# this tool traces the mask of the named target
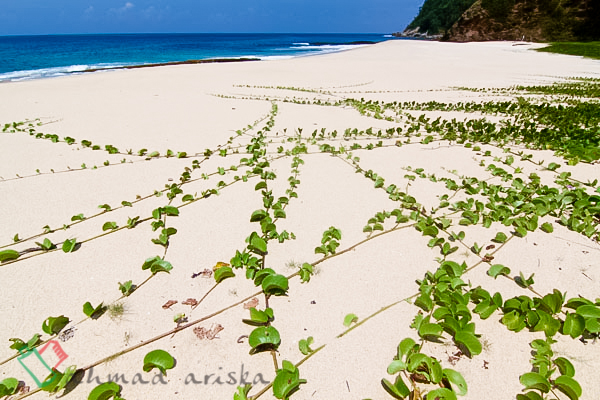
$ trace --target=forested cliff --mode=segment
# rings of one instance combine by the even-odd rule
[[[551,41],[600,40],[600,0],[425,0],[418,15],[408,26],[405,32],[415,32],[426,33],[431,36],[438,35],[444,40],[461,41],[508,40]]]

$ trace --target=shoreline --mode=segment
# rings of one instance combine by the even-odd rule
[[[102,68],[98,68],[81,71],[81,73],[106,71],[110,70],[133,69],[147,68],[167,66],[186,65],[200,64],[223,63],[243,62],[254,61],[263,61],[258,58],[252,58],[242,57],[240,58],[222,58],[204,59],[194,60],[178,61],[158,63],[142,64],[119,66]]]
[[[239,58],[221,58],[207,59],[191,60],[167,62],[145,64],[123,65],[122,66],[106,67],[93,68],[71,72],[59,73],[53,76],[35,77],[29,78],[9,79],[0,81],[0,84],[19,82],[27,81],[48,79],[61,77],[65,77],[89,73],[110,71],[123,70],[129,70],[147,68],[170,66],[203,64],[222,63],[230,63],[256,61],[264,61],[258,58],[250,58],[243,57]],[[69,68],[74,66],[67,66],[65,67],[56,67],[59,68]],[[39,70],[30,70],[34,72]],[[22,71],[13,71],[17,73]]]

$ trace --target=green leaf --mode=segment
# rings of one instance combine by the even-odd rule
[[[168,216],[179,216],[179,210],[177,207],[171,206],[165,206],[163,209],[163,213],[167,215]]]
[[[62,247],[63,252],[68,253],[72,252],[76,249],[77,245],[77,243],[76,239],[70,239],[64,241]]]
[[[273,214],[275,218],[284,219],[286,218],[286,212],[282,209],[275,209],[273,212]]]
[[[585,329],[585,319],[582,315],[568,313],[565,319],[563,326],[563,334],[571,336],[574,339],[582,335]]]
[[[167,376],[166,370],[174,368],[175,361],[173,357],[167,352],[159,349],[150,352],[145,355],[143,362],[143,371],[148,372],[154,368],[158,368],[163,375]]]
[[[448,274],[449,276],[454,277],[460,277],[465,269],[466,268],[465,264],[461,265],[453,261],[444,261],[440,266],[441,269],[445,270]]]
[[[9,249],[7,250],[0,251],[0,262],[2,262],[14,260],[19,258],[20,257],[20,253],[19,252],[14,250]]]
[[[248,338],[248,342],[252,349],[251,354],[262,351],[266,350],[275,349],[280,345],[281,341],[280,335],[278,331],[272,326],[267,326],[265,327],[259,327],[252,331]]]
[[[439,245],[440,247],[444,243],[444,239],[442,238],[432,238],[428,243],[428,247],[432,248]],[[364,229],[363,230],[364,232]]]
[[[480,315],[480,317],[484,320],[488,318],[497,310],[498,306],[491,299],[489,300],[484,300],[479,303],[474,309],[473,312],[474,312]]]
[[[574,377],[575,373],[575,369],[571,362],[567,359],[563,357],[559,357],[552,361],[559,369],[561,375],[565,375],[570,377]]]
[[[257,235],[254,235],[252,238],[250,243],[254,251],[261,255],[266,254],[267,252],[267,244],[265,240]]]
[[[301,279],[302,283],[304,283],[309,282],[311,277],[313,274],[313,267],[311,264],[307,263],[303,263],[302,267],[301,267],[299,272]]]
[[[440,324],[424,322],[420,326],[418,332],[419,336],[427,340],[435,340],[440,337],[443,330]]]
[[[394,360],[388,365],[387,370],[388,374],[393,375],[399,372],[407,369],[407,365],[405,361],[401,360]]]
[[[489,270],[487,272],[488,275],[494,278],[497,278],[497,276],[502,275],[508,276],[511,272],[509,268],[504,266],[500,264],[496,264],[491,266]]]
[[[411,354],[417,350],[419,346],[412,338],[406,338],[402,340],[398,346],[398,358],[401,359],[405,359]]]
[[[515,234],[517,237],[521,237],[521,238],[526,236],[527,235],[527,231],[526,228],[522,227],[516,227],[515,230]]]
[[[142,270],[150,269],[153,275],[159,272],[165,272],[169,273],[172,269],[172,265],[168,261],[162,260],[159,256],[155,256],[146,260],[142,266]]]
[[[432,358],[432,365],[430,371],[430,379],[433,384],[439,384],[441,381],[443,377],[443,371],[441,366],[438,361],[434,358]]]
[[[311,353],[315,351],[309,346],[312,344],[314,340],[312,336],[311,336],[306,339],[301,339],[299,342],[299,349],[303,355],[307,355]]]
[[[299,371],[293,364],[286,360],[282,361],[282,369],[278,369],[273,384],[273,394],[278,399],[288,399],[290,395],[296,392],[299,388],[300,384],[306,383],[306,380],[299,378]]]
[[[600,318],[600,308],[594,305],[583,305],[579,307],[578,307],[576,311],[577,314],[585,318]]]
[[[254,211],[251,216],[250,222],[255,222],[260,221],[267,217],[268,217],[268,215],[266,211],[262,209],[260,209],[255,211]]]
[[[98,208],[100,208],[104,209],[104,212],[107,212],[112,210],[111,206],[107,204],[102,204],[104,205],[99,205]]]
[[[107,382],[99,385],[92,390],[88,396],[88,400],[107,400],[112,398],[119,399],[120,397],[120,393],[121,389],[119,385],[113,382]]]
[[[415,305],[423,309],[424,311],[429,312],[433,307],[433,301],[430,296],[424,293],[421,293],[421,295],[415,299]]]
[[[527,288],[534,284],[534,279],[533,281],[534,274],[532,274],[529,278],[525,278],[522,272],[520,272],[518,277],[515,278],[515,283],[520,286],[524,288]]]
[[[222,266],[214,271],[214,278],[216,282],[216,283],[220,283],[224,280],[228,278],[235,277],[235,274],[230,266]]]
[[[450,369],[443,369],[443,374],[450,384],[453,391],[457,393],[460,396],[465,396],[467,393],[468,387],[467,389],[467,384],[463,376],[458,372],[454,370]]]
[[[65,388],[65,387],[71,380],[77,371],[77,367],[75,365],[71,365],[66,369],[58,383],[55,390],[59,391]]]
[[[103,224],[102,229],[104,231],[117,229],[118,227],[117,223],[112,221],[111,221]]]
[[[47,238],[46,237],[42,243],[36,242],[35,243],[39,246],[40,246],[42,250],[47,251],[48,251],[53,249],[57,247]]]
[[[157,256],[150,258],[146,259],[142,266],[142,270],[145,270],[151,268],[153,264],[162,259],[158,256]]]
[[[454,340],[457,344],[462,344],[467,351],[466,355],[470,357],[480,354],[482,351],[482,346],[478,338],[472,333],[465,331],[461,331],[456,333]]]
[[[441,388],[428,392],[425,399],[428,400],[457,400],[456,394],[452,391],[448,389],[444,388]]]
[[[267,183],[264,181],[259,181],[255,186],[255,191],[261,190],[262,189],[266,189],[267,187]]]
[[[83,221],[85,218],[83,214],[79,214],[71,217],[71,221],[73,222],[78,221]]]
[[[33,336],[27,343],[27,348],[30,349],[41,343],[40,336],[40,335],[36,333]]]
[[[563,374],[554,381],[554,385],[562,392],[566,394],[569,399],[574,400],[578,400],[582,393],[582,389],[578,382],[572,378]]]
[[[544,400],[544,399],[541,395],[536,392],[532,391],[531,391],[524,394],[517,394],[517,400]]]
[[[506,242],[507,238],[506,234],[502,233],[503,232],[498,232],[495,237],[492,241],[498,243],[502,243]]]
[[[559,164],[552,162],[548,165],[547,169],[551,171],[554,171],[560,167],[560,164]]]
[[[262,288],[266,295],[270,295],[281,296],[286,294],[288,290],[289,286],[288,280],[285,276],[277,274],[273,274],[266,277],[262,282]]]
[[[70,322],[69,318],[65,317],[62,315],[58,317],[50,317],[45,320],[42,326],[42,330],[49,335],[53,335],[57,334]]]
[[[122,293],[125,296],[129,296],[135,289],[132,283],[132,280],[129,280],[124,283],[120,283],[119,281],[119,289]]]
[[[517,332],[521,331],[526,326],[523,315],[522,316],[514,310],[507,313],[505,313],[501,320],[504,325],[506,325],[509,330]]]
[[[0,382],[0,397],[7,396],[9,396],[15,393],[18,389],[19,382],[17,379],[13,378],[7,378]]]
[[[576,297],[578,298],[573,298],[569,299],[565,305],[565,307],[570,308],[576,310],[579,306],[584,305],[593,305],[594,303],[589,300],[585,299],[586,298]]]
[[[418,370],[422,371],[424,366],[427,372],[432,370],[432,358],[424,354],[420,353],[413,353],[408,357],[407,362],[407,368],[409,372],[414,372]]]
[[[600,333],[600,319],[594,318],[590,318],[586,319],[586,330],[590,332],[591,333]]]
[[[432,225],[433,226],[428,226],[423,229],[422,234],[424,236],[429,236],[436,237],[439,232],[439,231],[436,227]]]
[[[542,299],[542,304],[548,308],[550,314],[555,314],[559,313],[562,309],[563,301],[564,298],[561,292],[555,289],[554,289],[553,293],[545,295]]]
[[[233,399],[236,400],[248,400],[247,396],[252,387],[252,385],[250,384],[246,384],[242,387],[241,385],[237,387],[237,391],[234,395]]]
[[[14,343],[9,348],[16,350],[20,353],[24,352],[24,351],[33,349],[36,346],[41,343],[40,334],[35,333],[29,341],[25,342],[18,338],[12,338],[8,339]]]
[[[28,347],[27,346],[23,340],[18,338],[11,338],[8,340],[13,342],[14,343],[10,345],[10,348],[18,351],[21,352],[21,351],[26,349]]]
[[[274,270],[270,268],[265,268],[261,270],[259,270],[255,273],[254,280],[255,285],[258,286],[262,284],[262,282],[267,276],[276,274]]]
[[[194,200],[195,199],[194,195],[190,194],[187,194],[183,196],[182,201],[185,202],[189,202]]]
[[[540,228],[541,230],[546,233],[552,233],[553,231],[553,225],[550,223],[546,223],[548,222],[544,223],[540,226]]]
[[[356,314],[350,313],[352,314],[348,314],[344,317],[344,321],[343,323],[345,327],[351,327],[349,326],[353,323],[356,323],[358,320],[358,316],[354,315]]]
[[[538,390],[543,393],[547,393],[551,390],[551,385],[545,377],[538,373],[534,372],[529,372],[531,373],[526,373],[520,376],[520,381],[523,386],[525,386],[525,390]]]
[[[410,394],[410,390],[405,383],[401,375],[397,375],[394,385],[386,379],[381,380],[382,385],[386,392],[396,399],[401,400],[405,399]]]
[[[50,374],[45,378],[40,387],[44,391],[51,393],[56,392],[58,389],[59,382],[63,379],[64,375],[60,372],[54,368],[53,368]]]
[[[96,319],[101,316],[101,314],[105,311],[106,307],[104,307],[103,303],[100,303],[97,307],[93,307],[90,302],[86,302],[83,307],[83,311],[85,315],[93,319]]]

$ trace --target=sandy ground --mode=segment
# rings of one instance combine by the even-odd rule
[[[457,87],[489,88],[548,83],[570,77],[600,77],[600,61],[531,51],[538,45],[505,43],[453,44],[397,40],[337,54],[263,62],[174,66],[96,73],[42,80],[0,84],[0,120],[2,124],[39,118],[44,124],[38,131],[76,139],[77,145],[35,139],[24,133],[0,133],[0,246],[9,246],[15,233],[21,238],[40,237],[7,247],[22,251],[47,237],[56,244],[75,237],[79,242],[100,235],[105,222],[114,221],[122,227],[130,217],[149,218],[153,209],[167,205],[169,199],[150,195],[179,180],[179,175],[206,151],[233,140],[231,146],[246,145],[268,117],[273,101],[288,97],[335,100],[347,97],[395,101],[484,101],[486,94],[453,90]],[[218,286],[195,311],[180,303],[189,298],[201,299],[213,285],[213,279],[192,275],[234,256],[257,225],[250,222],[251,212],[262,207],[261,193],[254,191],[255,178],[223,188],[219,194],[181,208],[179,217],[169,217],[168,225],[177,228],[165,257],[174,267],[170,274],[160,273],[122,302],[124,313],[112,319],[108,313],[97,320],[86,320],[81,308],[85,302],[110,304],[119,298],[118,282],[142,283],[150,273],[140,268],[145,259],[165,252],[150,241],[157,236],[148,222],[91,240],[71,254],[55,251],[0,266],[0,362],[14,355],[9,338],[29,339],[49,316],[65,315],[77,324],[73,337],[59,344],[69,357],[58,369],[71,365],[83,367],[174,328],[173,315],[184,312],[190,322],[241,301],[257,291],[241,271]],[[407,303],[398,304],[342,337],[344,315],[354,312],[360,319],[418,292],[414,281],[435,268],[439,252],[426,247],[427,239],[411,228],[391,233],[318,265],[317,272],[308,285],[292,279],[287,297],[272,297],[270,302],[282,340],[277,360],[301,361],[298,342],[312,335],[315,347],[327,346],[299,368],[306,382],[293,399],[390,399],[380,384],[381,378],[393,379],[385,371],[403,337],[417,337],[410,325],[418,309]],[[190,328],[93,368],[66,398],[85,399],[98,380],[107,381],[107,374],[121,374],[122,396],[127,399],[231,399],[241,376],[257,385],[252,394],[274,378],[273,361],[269,353],[250,355],[246,336],[254,329],[241,321],[249,312],[239,305],[196,326],[225,328],[212,340],[198,338]],[[334,225],[342,231],[340,251],[364,240],[363,226],[376,212],[395,208],[385,193],[338,158],[316,152],[315,146],[300,167],[298,199],[292,199],[277,227],[294,233],[297,240],[270,244],[266,264],[285,276],[297,270],[289,265],[320,260],[312,250],[320,244],[323,231]],[[556,287],[571,297],[579,295],[594,299],[600,295],[600,245],[556,224],[554,235],[536,232],[506,245],[495,260],[527,275],[535,272],[537,290],[544,294]],[[474,318],[485,345],[483,353],[472,359],[462,357],[452,368],[462,372],[470,387],[465,399],[513,399],[521,389],[518,376],[531,370],[529,342],[541,334],[508,332],[497,315],[485,321]],[[452,176],[451,172],[482,178],[488,177],[471,150],[460,146],[420,146],[388,147],[376,152],[358,151],[363,169],[371,169],[402,188],[408,184],[405,167],[422,168],[439,176]],[[301,132],[307,138],[314,130],[389,129],[398,124],[362,116],[353,109],[279,102],[269,148],[274,154],[284,135]],[[555,348],[573,361],[586,399],[595,399],[600,390],[596,372],[600,366],[600,346],[561,338]],[[508,297],[529,293],[508,280],[488,278],[485,266],[471,271],[465,279]],[[143,356],[152,349],[166,349],[176,358],[176,365],[161,382],[156,372],[142,372]],[[411,183],[410,193],[424,205],[435,204],[444,190],[424,179]],[[215,154],[193,171],[192,179],[237,164],[242,155],[222,157]],[[278,179],[271,183],[276,198],[286,193],[291,157],[271,162]],[[0,365],[0,380],[15,376],[33,390],[37,386],[16,359]],[[186,184],[183,193],[195,194],[214,187],[218,181],[232,182],[235,171]],[[71,223],[72,215],[96,215],[104,203],[116,209],[55,233],[43,234],[45,225],[55,230]],[[163,153],[187,151],[189,158],[145,159],[134,154],[142,148]],[[467,230],[467,240],[488,244],[500,228]],[[457,349],[450,343],[424,348],[450,368],[448,357]],[[133,155],[113,154],[82,147],[83,139],[104,146],[110,144],[122,151],[133,149]],[[598,175],[596,167],[573,167],[573,175],[585,179]],[[474,265],[477,257],[461,248],[454,258]],[[320,90],[324,93],[273,89],[278,86]],[[535,152],[537,158],[552,160],[552,153]],[[257,123],[257,127],[238,137],[237,132]],[[168,310],[160,307],[169,300],[179,301]],[[122,201],[135,202],[132,207],[119,207]],[[265,296],[257,296],[263,309]],[[31,398],[46,398],[40,392]]]

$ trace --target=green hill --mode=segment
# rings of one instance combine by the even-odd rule
[[[596,40],[600,39],[600,0],[425,0],[418,15],[407,27],[407,31],[443,35],[444,39],[454,41],[517,40],[523,39],[533,41],[557,41]]]
[[[442,34],[452,27],[455,22],[461,17],[464,12],[472,6],[475,0],[426,0],[421,8],[416,18],[408,25],[407,30],[413,30],[418,28],[418,31],[422,33],[428,33],[431,35]]]

